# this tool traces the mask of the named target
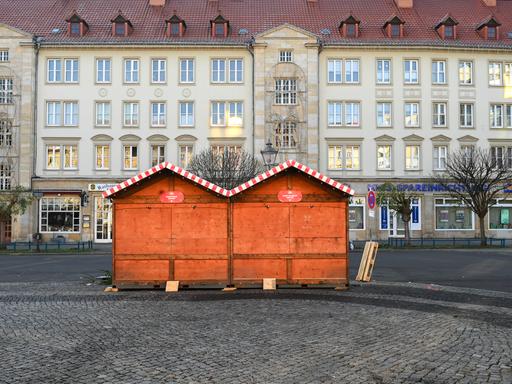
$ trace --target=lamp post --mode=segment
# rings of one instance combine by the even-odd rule
[[[37,209],[36,232],[34,235],[36,242],[36,251],[40,253],[40,244],[41,236],[39,230],[39,225],[40,205],[40,200],[43,196],[43,192],[39,190],[33,190],[32,194],[37,201]]]
[[[260,151],[263,159],[264,164],[267,169],[269,169],[277,165],[275,162],[278,152],[278,150],[273,147],[271,142],[269,140],[266,144],[264,149]]]

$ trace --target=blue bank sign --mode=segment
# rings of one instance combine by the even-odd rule
[[[421,192],[446,192],[447,190],[445,187],[439,184],[426,183],[422,183],[410,184],[405,183],[401,184],[396,184],[398,190],[402,191]],[[453,190],[464,191],[464,186],[459,184],[449,184],[450,189]],[[381,184],[368,184],[367,187],[368,191],[377,191],[377,189]],[[506,193],[512,193],[512,183],[503,191]]]

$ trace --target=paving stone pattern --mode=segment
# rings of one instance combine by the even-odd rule
[[[170,294],[154,290],[139,290],[103,293],[100,286],[88,286],[71,283],[2,283],[0,289],[0,383],[332,383],[512,383],[512,295],[487,291],[447,289],[440,287],[413,287],[397,284],[355,286],[344,292],[322,289],[280,290],[268,293],[257,290],[239,290],[233,293],[193,290]]]

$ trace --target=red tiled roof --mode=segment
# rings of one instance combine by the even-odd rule
[[[457,45],[477,47],[495,47],[512,48],[512,39],[506,35],[512,31],[512,0],[497,0],[497,7],[488,7],[480,0],[415,0],[413,9],[399,9],[393,0],[318,0],[314,3],[303,0],[167,0],[165,7],[151,7],[148,0],[0,0],[0,22],[12,26],[43,38],[43,44],[90,43],[230,43],[241,44],[257,34],[286,23],[294,25],[315,34],[327,44],[447,45]],[[456,41],[443,41],[435,31],[435,27],[441,18],[448,13],[459,22]],[[496,41],[484,41],[476,31],[477,26],[492,15],[501,23],[501,39]],[[348,13],[361,20],[359,38],[345,38],[339,35],[338,26]],[[391,15],[398,15],[405,23],[403,38],[389,39],[383,35],[382,26]],[[66,20],[74,11],[89,24],[89,30],[85,36],[67,36]],[[110,20],[118,15],[120,11],[133,25],[133,31],[128,37],[112,37]],[[173,16],[174,12],[187,23],[187,29],[183,37],[165,37],[165,20]],[[230,33],[227,38],[211,37],[209,22],[220,14],[230,23]],[[238,33],[241,28],[248,29],[248,34],[242,36]],[[324,29],[330,29],[331,35],[325,35],[320,32]],[[51,33],[57,27],[61,33]]]

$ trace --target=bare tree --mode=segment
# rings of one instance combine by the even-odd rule
[[[412,213],[412,209],[411,205],[414,199],[418,198],[418,195],[413,192],[404,189],[400,189],[392,183],[387,182],[377,187],[376,199],[378,206],[387,205],[389,209],[401,215],[401,218],[404,223],[405,239],[406,244],[410,246],[410,224]]]
[[[231,189],[249,180],[265,170],[262,163],[251,154],[242,149],[236,149],[226,148],[220,151],[210,148],[201,151],[193,157],[190,163],[190,170],[195,174],[217,185],[226,189]]]
[[[471,209],[479,217],[481,246],[487,245],[486,239],[484,218],[488,213],[489,209],[495,202],[497,195],[503,192],[512,182],[512,164],[507,164],[507,159],[494,157],[489,149],[475,148],[471,150],[461,149],[450,154],[447,159],[446,164],[446,169],[441,173],[432,175],[433,182],[440,184],[443,188],[451,197],[459,200]]]

